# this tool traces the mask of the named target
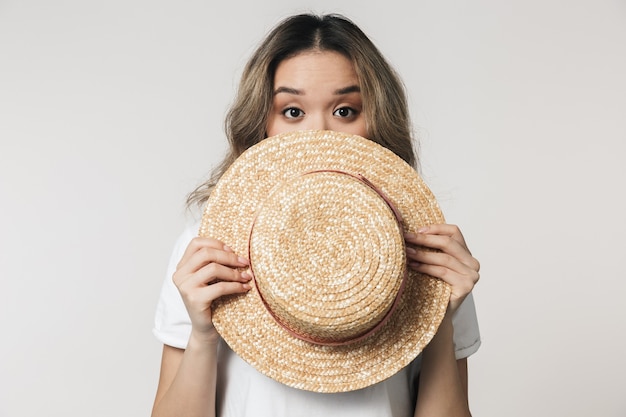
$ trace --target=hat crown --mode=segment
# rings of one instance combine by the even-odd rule
[[[258,207],[249,242],[250,259],[257,287],[267,309],[277,322],[295,336],[310,342],[322,344],[337,344],[350,343],[372,332],[390,312],[401,291],[406,267],[402,230],[388,200],[366,180],[340,171],[317,171],[302,174],[277,184]]]

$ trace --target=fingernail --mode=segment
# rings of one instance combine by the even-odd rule
[[[415,254],[417,253],[416,250],[411,247],[406,247],[406,249],[407,253],[411,254]]]
[[[418,233],[424,233],[428,231],[429,229],[429,227],[422,227],[417,230]]]
[[[252,288],[250,284],[242,284],[242,287],[247,290],[250,290]]]
[[[232,248],[231,248],[228,246],[224,245],[223,248],[223,250],[229,252],[233,252]]]
[[[413,261],[409,263],[409,266],[416,268],[422,265],[420,262]]]
[[[248,260],[240,256],[238,256],[238,262],[243,264],[248,265]]]
[[[242,278],[249,280],[251,280],[252,279],[252,275],[250,273],[246,272],[242,272],[241,274]]]
[[[408,232],[404,234],[405,238],[411,239],[416,237],[416,234],[411,232]]]

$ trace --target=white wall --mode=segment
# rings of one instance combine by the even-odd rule
[[[263,34],[283,16],[308,9],[306,1],[232,2],[141,0],[82,1],[0,0],[0,416],[148,416],[158,376],[160,346],[150,334],[153,314],[171,245],[190,216],[183,210],[184,197],[220,158],[225,147],[221,123],[243,63]],[[368,33],[404,77],[410,96],[414,120],[421,138],[424,176],[439,198],[449,222],[460,224],[475,255],[483,262],[482,279],[475,291],[484,345],[470,361],[471,400],[475,416],[626,416],[623,392],[625,315],[620,307],[626,289],[624,268],[626,116],[626,3],[619,0],[586,0],[435,2],[374,1],[316,1],[313,10],[344,12]]]

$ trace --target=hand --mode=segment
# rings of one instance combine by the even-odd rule
[[[248,282],[253,278],[249,272],[242,272],[236,268],[244,268],[249,265],[249,261],[239,256],[221,242],[215,239],[197,237],[190,242],[173,275],[173,280],[181,295],[191,320],[192,326],[192,336],[215,343],[218,339],[218,335],[213,326],[211,308],[212,301],[224,295],[243,293],[252,288]]]
[[[408,266],[416,271],[441,279],[451,286],[451,294],[448,311],[453,314],[478,281],[480,264],[470,253],[460,229],[456,225],[438,224],[421,228],[415,233],[405,233]]]

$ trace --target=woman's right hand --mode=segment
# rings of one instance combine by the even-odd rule
[[[219,337],[212,322],[211,302],[221,296],[247,292],[251,287],[249,283],[252,277],[249,271],[239,270],[249,266],[249,261],[233,252],[234,251],[219,240],[208,238],[196,237],[188,245],[173,275],[173,280],[181,295],[191,320],[193,337],[210,342],[216,342]]]

